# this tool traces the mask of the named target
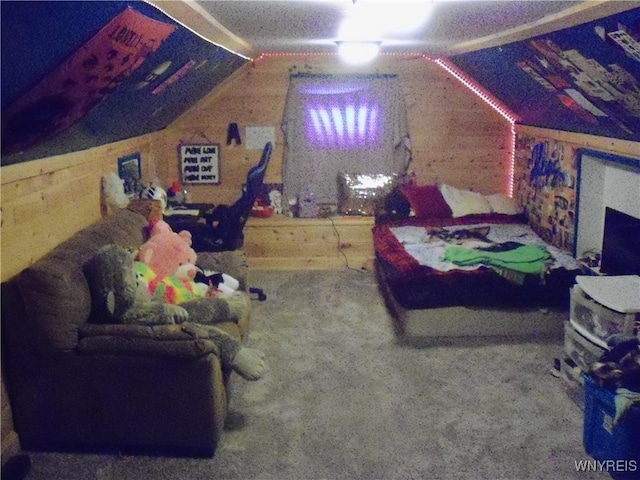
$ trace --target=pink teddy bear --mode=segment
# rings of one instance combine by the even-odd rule
[[[192,240],[191,233],[187,231],[174,232],[165,221],[159,220],[152,225],[149,240],[140,247],[139,260],[151,268],[159,278],[174,276],[184,280],[193,280],[197,272],[196,262],[197,258],[196,252],[191,248]]]

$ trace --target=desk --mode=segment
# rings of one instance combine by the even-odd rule
[[[167,217],[182,216],[198,216],[202,217],[212,212],[216,205],[209,203],[185,203],[172,205],[171,202],[163,214]]]

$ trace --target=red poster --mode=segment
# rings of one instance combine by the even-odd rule
[[[145,58],[159,47],[177,27],[150,18],[128,7],[113,19],[85,44],[76,51],[63,63],[50,72],[45,78],[9,107],[2,115],[2,156],[26,150],[44,141],[52,138],[81,119],[144,62]]]

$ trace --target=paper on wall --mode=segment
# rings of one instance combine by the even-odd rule
[[[271,142],[275,149],[275,127],[271,126],[246,126],[245,144],[247,149],[256,150],[263,150],[266,143]]]

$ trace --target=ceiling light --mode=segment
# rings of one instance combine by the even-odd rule
[[[428,19],[432,6],[432,2],[423,0],[385,2],[378,0],[360,0],[348,12],[342,23],[338,34],[340,38],[359,36],[361,38],[366,37],[371,38],[390,35],[395,36],[404,36],[422,27]]]
[[[353,64],[361,64],[373,60],[379,52],[380,48],[380,42],[368,41],[345,41],[343,42],[337,42],[338,46],[338,52],[340,56],[346,63]]]

